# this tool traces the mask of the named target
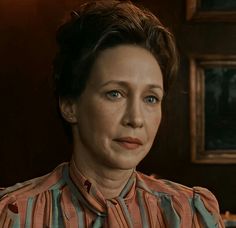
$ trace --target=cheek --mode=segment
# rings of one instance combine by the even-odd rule
[[[149,122],[148,127],[149,129],[148,133],[149,131],[149,137],[151,138],[155,138],[157,132],[160,125],[161,119],[162,118],[161,113],[162,115],[161,110],[159,110],[159,111],[155,113],[151,113],[149,116]]]
[[[104,102],[97,102],[96,104],[91,111],[91,115],[95,117],[104,128],[108,126],[111,127],[114,125],[118,124],[121,118],[122,114],[122,108],[120,104],[109,103],[102,101]]]
[[[98,102],[96,104],[92,105],[86,107],[83,114],[84,118],[82,120],[81,118],[82,125],[87,125],[87,127],[91,129],[90,130],[91,134],[96,134],[100,135],[109,134],[109,132],[112,132],[113,127],[117,126],[117,122],[119,121],[119,117],[117,116],[119,112],[119,111],[114,108],[110,107],[108,107]]]

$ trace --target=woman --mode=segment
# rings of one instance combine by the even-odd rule
[[[172,36],[154,15],[147,11],[139,9],[129,2],[107,1],[93,1],[82,6],[78,11],[74,11],[69,19],[58,29],[57,40],[60,48],[54,63],[54,71],[56,90],[59,100],[59,107],[62,117],[70,127],[73,144],[73,155],[70,163],[61,164],[50,174],[3,190],[0,194],[0,227],[133,227],[223,227],[215,197],[208,190],[198,187],[190,188],[165,180],[157,180],[136,171],[135,168],[146,155],[151,148],[161,120],[161,104],[177,68],[177,60],[175,47]]]

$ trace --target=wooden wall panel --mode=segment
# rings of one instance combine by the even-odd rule
[[[64,0],[50,1],[33,0],[11,1],[4,0],[0,2],[0,67],[0,99],[1,107],[0,118],[1,122],[0,139],[0,185],[7,185],[40,175],[51,170],[60,160],[64,160],[66,156],[66,149],[67,145],[55,108],[56,104],[52,90],[51,69],[52,60],[56,49],[55,40],[55,31],[63,16],[67,7]]]

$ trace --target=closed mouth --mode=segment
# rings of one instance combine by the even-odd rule
[[[127,137],[121,137],[123,138],[118,138],[113,140],[115,141],[121,146],[126,149],[132,150],[136,149],[142,145],[143,145],[142,141],[137,138]]]
[[[123,137],[121,138],[117,138],[113,140],[119,142],[123,143],[127,143],[134,144],[143,145],[142,141],[141,140],[137,138],[127,137]]]

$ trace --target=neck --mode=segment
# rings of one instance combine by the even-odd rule
[[[73,158],[75,165],[79,172],[81,172],[101,193],[103,195],[104,199],[111,199],[116,197],[119,196],[122,190],[125,186],[128,181],[134,170],[134,169],[127,170],[115,169],[107,167],[102,166],[104,165],[95,164],[87,163],[87,159],[78,159],[82,157],[80,156],[74,151]]]

